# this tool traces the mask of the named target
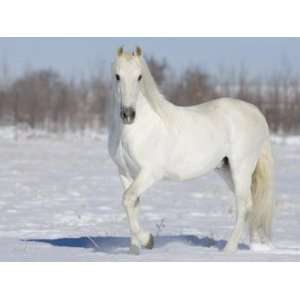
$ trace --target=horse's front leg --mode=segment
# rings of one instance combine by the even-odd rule
[[[123,204],[125,208],[127,215],[129,223],[131,234],[131,241],[130,252],[134,254],[139,254],[139,250],[140,246],[151,249],[153,246],[153,236],[149,233],[142,230],[139,224],[138,218],[139,204],[139,199],[140,195],[150,187],[154,182],[158,180],[157,176],[153,176],[152,172],[142,170],[136,178],[131,184],[127,184],[128,186],[124,193],[123,198]],[[126,179],[125,181],[125,187],[126,185]]]
[[[131,237],[131,248],[130,252],[134,254],[135,251],[137,255],[139,251],[140,242],[138,238],[135,234],[132,234]],[[126,176],[120,174],[121,181],[123,186],[124,192],[129,188],[133,181],[130,177]],[[139,212],[140,197],[137,199],[133,209],[133,215],[134,215],[133,219],[136,219],[138,222]],[[140,226],[140,232],[143,232],[142,228]],[[143,234],[146,235],[146,233]]]

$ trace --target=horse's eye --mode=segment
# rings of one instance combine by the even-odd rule
[[[138,80],[139,82],[142,78],[142,75],[139,75]]]
[[[120,75],[118,74],[115,75],[117,81],[120,81]]]

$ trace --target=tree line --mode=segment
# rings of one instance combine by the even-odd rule
[[[111,80],[106,77],[103,72],[85,79],[77,80],[66,79],[53,69],[27,71],[13,79],[7,79],[3,70],[0,79],[0,126],[25,124],[33,128],[45,129],[52,132],[60,132],[82,130],[87,128],[98,129],[105,127],[112,98]],[[174,72],[166,60],[160,60],[150,57],[147,61],[154,77],[167,99],[178,105],[186,106],[198,104],[219,97],[232,97],[242,99],[258,106],[266,117],[273,132],[290,133],[299,133],[300,125],[300,83],[298,77],[290,71],[277,72],[263,79],[249,76],[245,69],[238,72],[222,72],[212,75],[198,67],[189,67],[179,75]]]

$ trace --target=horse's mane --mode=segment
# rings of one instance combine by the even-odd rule
[[[160,117],[163,121],[167,121],[168,120],[170,116],[169,116],[172,104],[168,101],[166,99],[162,93],[160,91],[152,75],[146,62],[141,57],[141,61],[143,80],[142,91],[145,97],[148,101],[151,107]]]

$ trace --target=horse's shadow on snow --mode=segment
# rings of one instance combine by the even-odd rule
[[[44,243],[49,244],[56,247],[64,247],[87,248],[93,249],[94,251],[108,253],[112,254],[123,253],[127,253],[130,241],[128,237],[104,236],[90,237],[86,236],[86,237],[65,238],[49,239],[29,239],[24,241],[33,242]],[[156,236],[154,239],[154,248],[160,248],[168,245],[174,243],[184,244],[195,247],[214,248],[218,250],[223,250],[226,244],[226,240],[216,240],[212,238],[208,237],[204,237],[200,238],[195,235],[168,235],[164,236]],[[242,243],[237,247],[241,250],[249,250],[249,247],[245,244]]]

